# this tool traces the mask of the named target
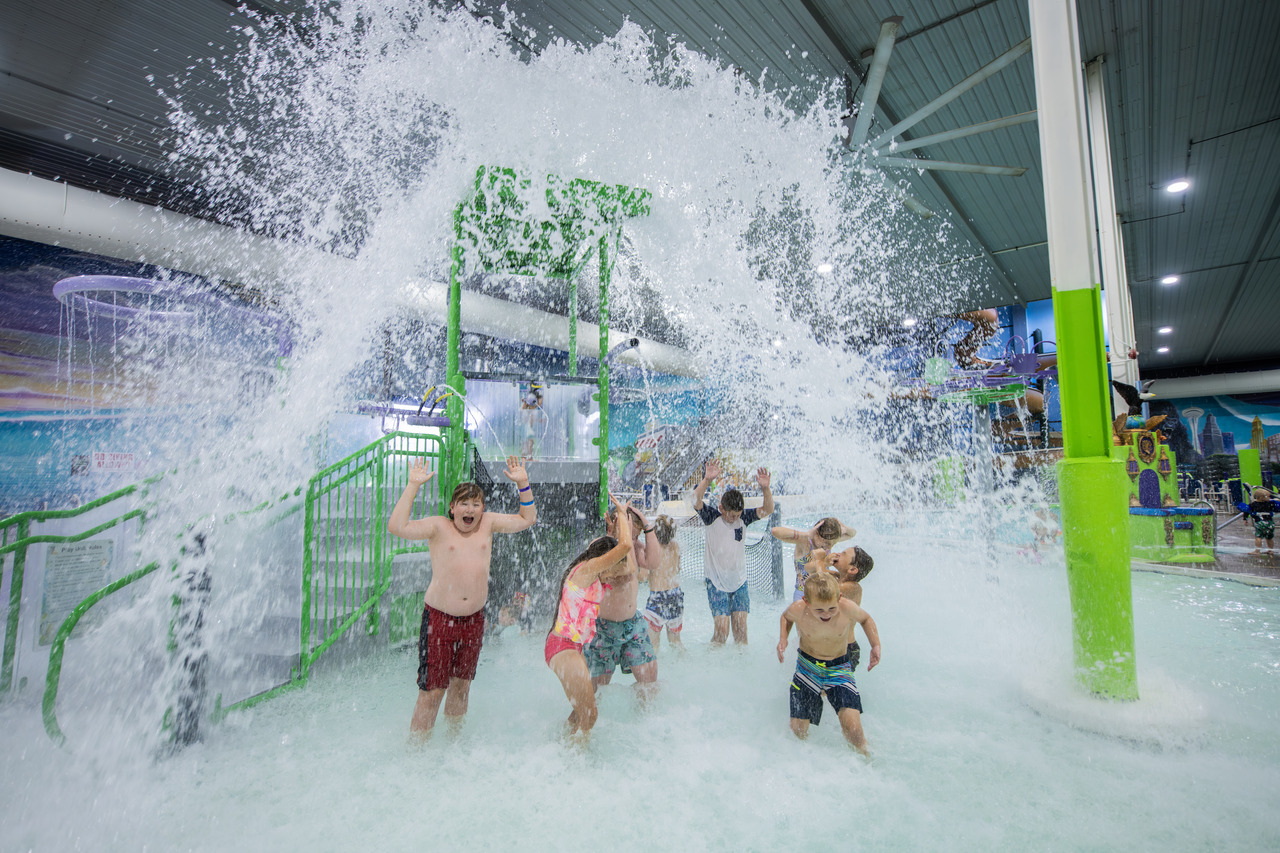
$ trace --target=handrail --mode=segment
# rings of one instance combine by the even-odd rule
[[[50,655],[42,704],[42,713],[45,730],[56,745],[62,746],[66,739],[57,722],[56,715],[56,702],[65,643],[84,614],[103,598],[149,574],[159,567],[159,561],[155,561],[140,569],[115,581],[92,594],[75,607],[59,628],[50,650]]]

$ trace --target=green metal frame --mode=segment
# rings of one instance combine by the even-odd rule
[[[459,369],[461,273],[466,262],[479,272],[548,277],[565,280],[569,286],[569,373],[576,376],[578,297],[576,279],[594,251],[599,255],[600,352],[597,396],[600,406],[599,464],[602,488],[607,483],[609,373],[603,357],[608,349],[608,289],[616,251],[610,252],[611,241],[616,248],[623,219],[648,214],[651,195],[647,190],[580,179],[567,180],[551,175],[537,185],[508,168],[481,167],[477,173],[473,192],[454,211],[455,242],[451,250],[450,299],[448,318],[447,383],[456,393],[448,402],[449,427],[445,428],[448,468],[445,484],[447,493],[466,479],[469,440],[464,419],[465,380]],[[599,512],[603,515],[607,508],[607,492],[601,488]],[[539,218],[532,213],[547,210],[549,218]]]

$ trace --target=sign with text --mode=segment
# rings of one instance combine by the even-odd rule
[[[91,467],[94,472],[133,472],[136,468],[135,455],[131,453],[123,453],[95,451],[91,455]]]
[[[46,555],[39,638],[40,645],[50,645],[61,624],[79,603],[109,582],[115,541],[108,539],[101,539],[61,544],[50,544]],[[91,624],[95,611],[91,609],[77,626],[76,635]]]

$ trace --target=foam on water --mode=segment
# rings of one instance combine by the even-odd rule
[[[227,720],[202,744],[160,763],[127,754],[106,762],[89,744],[58,752],[12,708],[4,711],[8,764],[2,783],[8,847],[43,849],[397,849],[425,843],[433,849],[554,850],[563,839],[589,833],[611,849],[638,850],[673,843],[692,850],[777,850],[853,842],[871,849],[1275,849],[1280,828],[1269,798],[1280,782],[1280,743],[1275,734],[1280,696],[1280,643],[1275,636],[1280,590],[1145,574],[1134,575],[1144,698],[1130,708],[1169,716],[1162,702],[1196,703],[1202,718],[1195,732],[1135,741],[1080,730],[1038,712],[1022,698],[1025,679],[1069,671],[1062,566],[1004,566],[997,582],[965,580],[942,563],[967,563],[963,552],[877,541],[877,570],[867,582],[866,605],[880,624],[886,653],[880,668],[858,676],[874,758],[866,763],[845,746],[829,710],[807,743],[795,740],[787,728],[787,686],[794,664],[794,638],[785,666],[775,659],[778,602],[755,602],[749,647],[709,650],[710,617],[696,594],[688,596],[686,654],[660,653],[661,694],[647,711],[638,708],[625,675],[601,692],[601,720],[585,752],[566,747],[559,737],[568,702],[542,659],[540,638],[509,630],[486,646],[464,730],[455,740],[441,730],[422,750],[405,745],[407,720],[415,695],[413,650],[390,650],[361,663],[322,672],[309,687]],[[1065,674],[1057,689],[1070,695]]]

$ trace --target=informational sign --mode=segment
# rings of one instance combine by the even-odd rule
[[[115,472],[133,472],[136,467],[134,453],[123,453],[99,451],[94,451],[91,455],[91,468],[95,473],[100,472],[108,473]]]
[[[71,543],[49,545],[45,566],[39,639],[41,645],[51,644],[60,626],[75,607],[91,594],[109,583],[115,542],[109,538]],[[94,612],[92,608],[79,623],[78,630],[82,630],[93,622]]]

